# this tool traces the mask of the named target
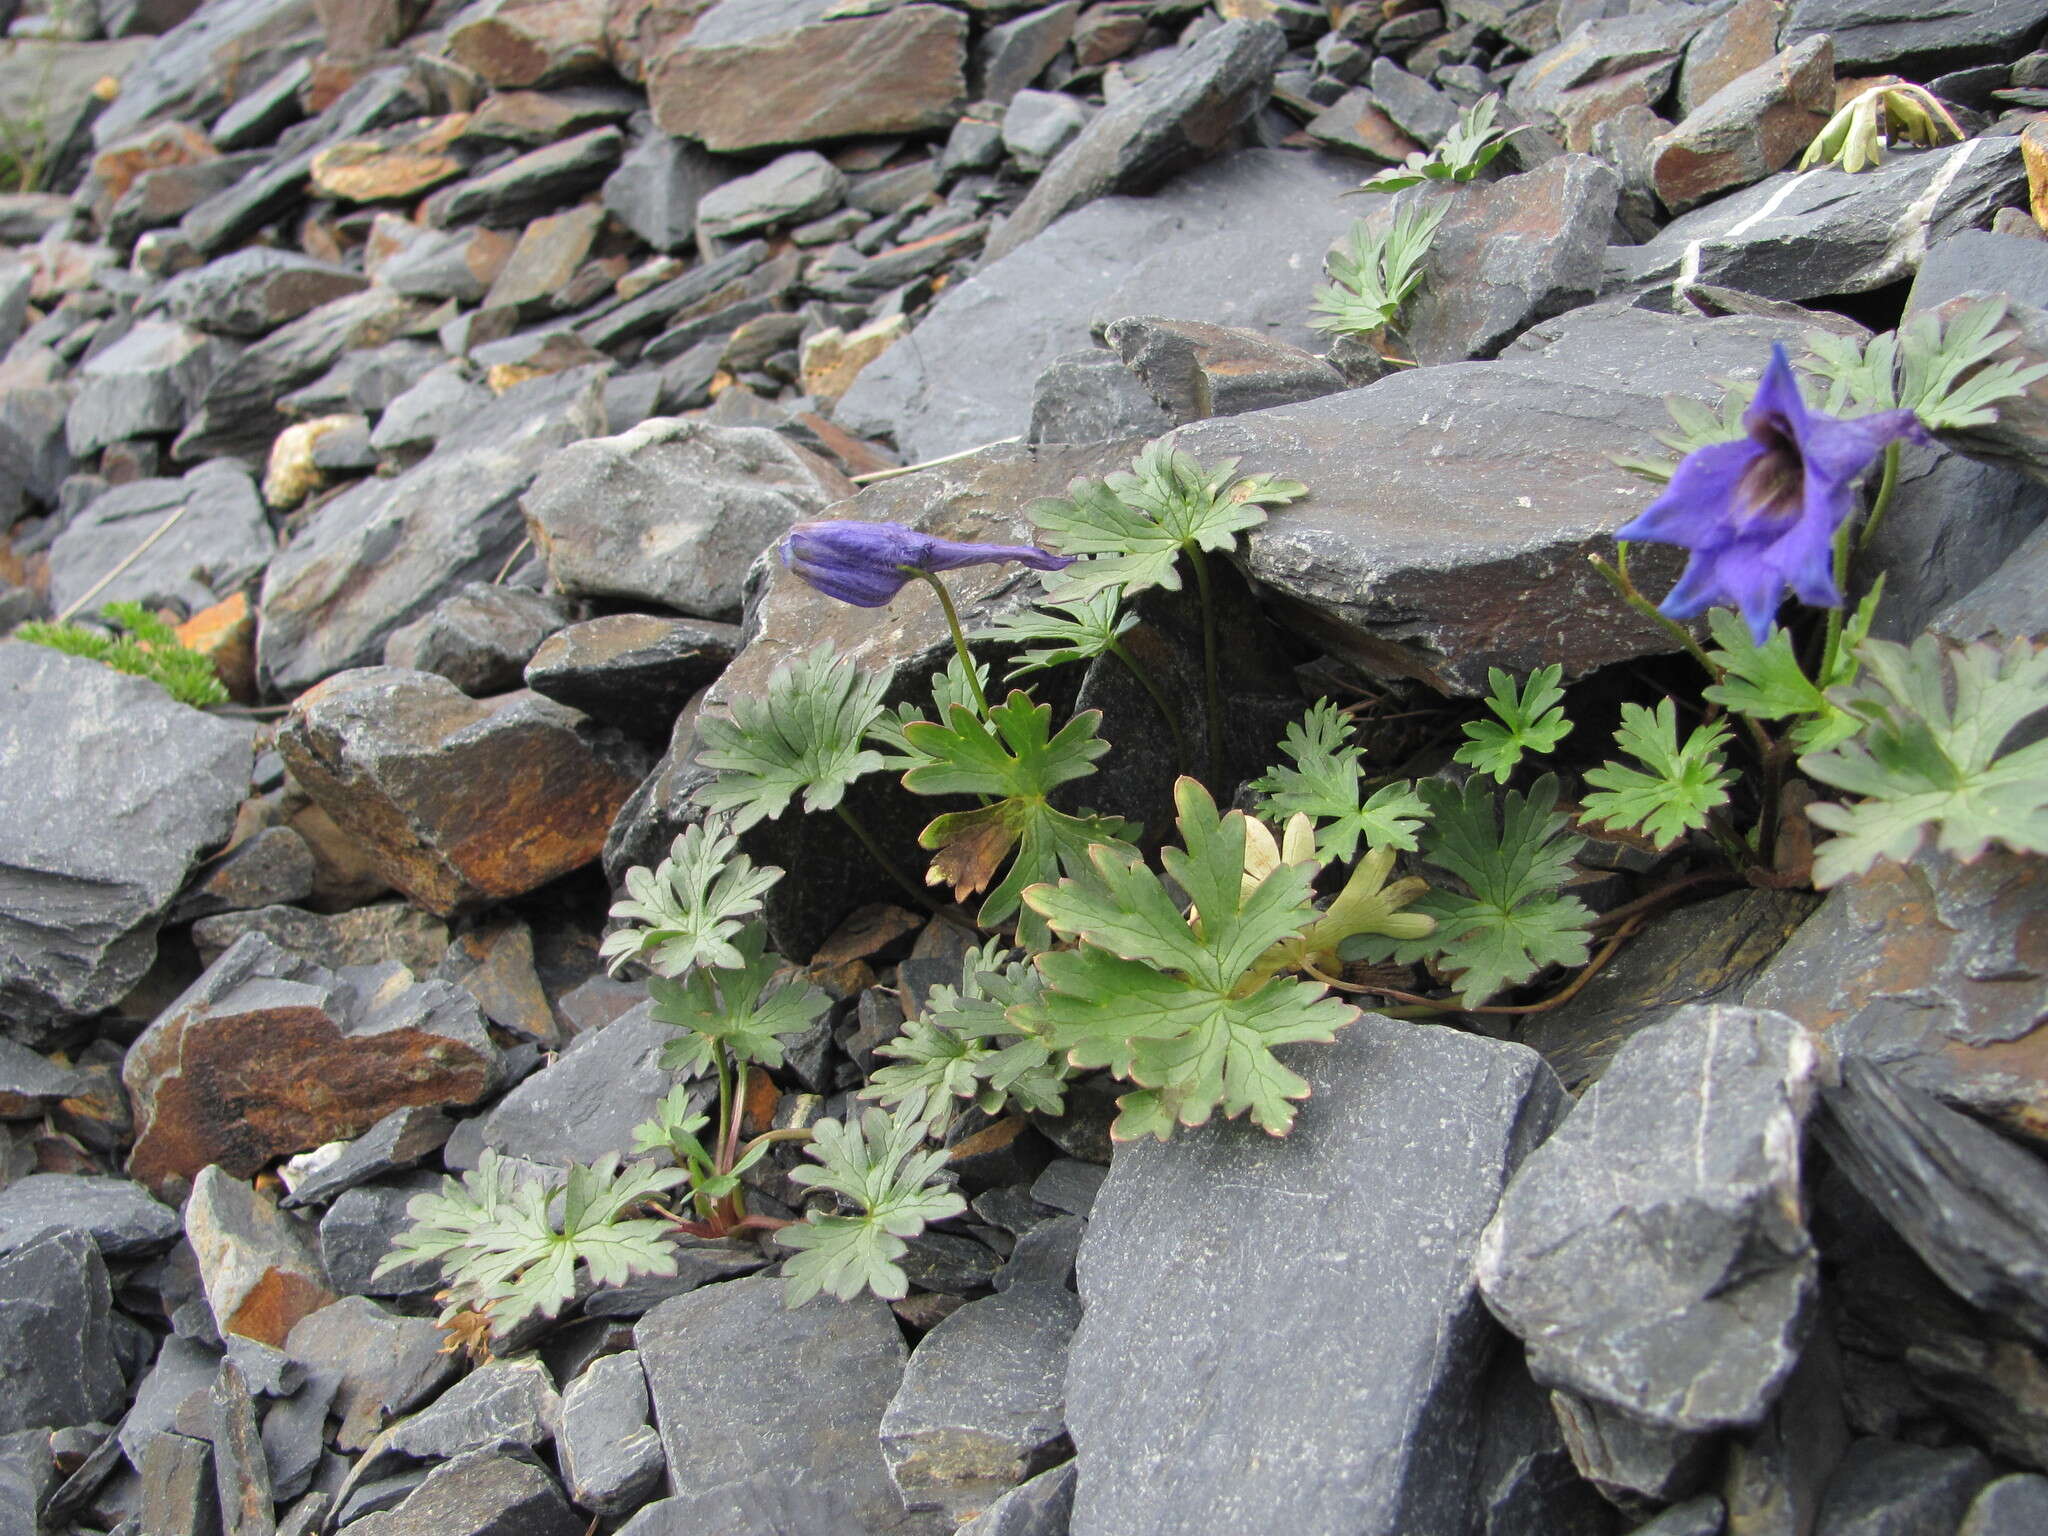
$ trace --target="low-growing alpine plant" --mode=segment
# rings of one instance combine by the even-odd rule
[[[1222,699],[1212,560],[1309,488],[1151,444],[1129,469],[1036,504],[1026,514],[1048,547],[955,541],[859,521],[800,524],[780,551],[784,567],[829,596],[862,608],[936,602],[954,647],[924,700],[885,705],[889,682],[821,643],[698,725],[699,762],[717,775],[668,858],[630,873],[603,949],[613,968],[645,972],[654,1018],[675,1031],[661,1063],[678,1077],[625,1166],[615,1158],[557,1181],[515,1178],[496,1157],[411,1208],[415,1224],[386,1264],[434,1258],[448,1279],[446,1322],[474,1344],[554,1313],[586,1286],[667,1269],[669,1235],[762,1231],[787,1250],[785,1295],[902,1298],[910,1281],[900,1260],[928,1224],[961,1215],[947,1141],[964,1115],[1062,1113],[1074,1076],[1106,1072],[1120,1090],[1112,1136],[1164,1140],[1219,1117],[1287,1135],[1311,1087],[1291,1057],[1359,1017],[1359,1001],[1404,1018],[1538,1012],[1568,998],[1651,913],[1703,885],[1827,886],[1930,845],[1967,861],[1991,846],[2048,854],[2048,742],[2006,748],[2048,699],[2048,649],[1870,638],[1882,584],[1852,591],[1851,557],[1885,517],[1904,444],[1981,423],[2047,370],[1996,359],[2002,311],[1990,304],[1860,345],[1817,339],[1806,372],[1827,388],[1810,400],[1786,349],[1718,408],[1677,400],[1676,464],[1632,460],[1662,491],[1595,563],[1630,607],[1704,669],[1697,691],[1619,700],[1611,759],[1569,702],[1562,664],[1492,671],[1477,716],[1440,731],[1404,774],[1373,763],[1370,703],[1350,708],[1321,699],[1290,725],[1263,775],[1242,786],[1218,783]],[[781,1066],[791,1042],[817,1027],[831,1003],[798,967],[772,953],[764,911],[783,872],[748,858],[739,835],[765,819],[822,813],[846,820],[881,868],[949,921],[977,930],[954,978],[928,989],[841,1114],[747,1134],[750,1076]],[[1148,829],[1088,807],[1116,725],[1042,681],[1070,662],[1129,668],[1173,730],[1180,773],[1170,825]],[[1201,612],[1206,732],[1191,736],[1130,643],[1133,597],[1191,574]],[[1589,838],[1635,843],[1684,872],[1602,917],[1580,898],[1578,859]],[[946,571],[999,562],[1041,574],[1034,608],[969,635],[942,577]],[[918,843],[924,885],[906,873],[912,850],[887,845],[847,810],[847,792],[865,778],[892,777],[903,792],[935,801]],[[1628,552],[1653,541],[1688,551],[1678,584],[1659,601],[1640,591]],[[795,1220],[748,1211],[748,1190],[793,1185],[817,1197]],[[1817,841],[1782,834],[1812,794],[1786,795],[1802,774],[1820,798]],[[991,660],[1011,659],[1007,691],[992,687]]]

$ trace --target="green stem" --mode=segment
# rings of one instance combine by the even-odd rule
[[[1887,511],[1897,485],[1901,444],[1895,440],[1885,447],[1879,484],[1860,534],[1852,539],[1853,521],[1846,519],[1835,534],[1833,550],[1833,575],[1836,588],[1843,602],[1829,611],[1818,677],[1822,686],[1837,673],[1841,638],[1850,603],[1848,585],[1852,553],[1868,547]]]
[[[950,593],[942,581],[932,572],[906,566],[899,569],[910,572],[927,583],[936,593],[949,627],[955,649],[962,663],[969,686],[984,720],[990,718],[990,707],[982,686]]]
[[[723,1042],[713,1041],[712,1059],[718,1082],[719,1104],[713,1166],[713,1173],[721,1175],[728,1169],[725,1151],[729,1128],[733,1121],[733,1093],[731,1065]],[[696,1200],[701,1218],[709,1221],[715,1219],[715,1203],[700,1197]]]
[[[1724,680],[1723,671],[1713,663],[1693,636],[1686,628],[1662,613],[1636,588],[1627,570],[1626,542],[1617,541],[1617,565],[1611,565],[1598,556],[1590,557],[1591,565],[1610,585],[1627,606],[1671,635],[1678,645],[1694,658],[1717,684]]]
[[[1151,674],[1117,638],[1110,638],[1108,648],[1148,693],[1171,733],[1179,766],[1183,769],[1189,767],[1182,727],[1178,714],[1157,684]]]
[[[895,868],[881,847],[863,823],[842,803],[834,807],[839,817],[853,833],[876,863],[904,893],[923,909],[934,912],[940,911],[936,903],[924,892],[915,886]]]
[[[1223,771],[1223,745],[1222,712],[1219,682],[1215,605],[1206,559],[1198,544],[1189,543],[1185,547],[1191,559],[1195,575],[1202,618],[1209,767],[1212,777],[1220,777]]]

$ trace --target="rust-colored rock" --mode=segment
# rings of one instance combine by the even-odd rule
[[[251,703],[255,696],[255,618],[246,595],[239,592],[193,615],[177,628],[178,643],[209,657],[232,699]]]
[[[1859,1055],[1885,1064],[1907,1082],[2037,1143],[2048,1143],[2048,862],[1992,848],[1973,864],[1961,865],[1941,855],[1920,855],[1907,867],[1883,860],[1867,874],[1838,885],[1744,996],[1745,1005],[1783,1011],[1827,1038],[1842,1056]]]
[[[851,385],[861,370],[909,332],[908,318],[899,314],[870,322],[849,334],[834,326],[811,337],[802,345],[800,366],[803,387],[806,393],[824,402],[836,401]]]
[[[220,1332],[282,1348],[295,1323],[338,1300],[313,1249],[311,1235],[263,1194],[214,1166],[200,1170],[184,1208],[185,1234],[196,1256],[202,1287]]]
[[[440,916],[523,893],[596,859],[612,819],[649,767],[641,749],[558,704],[527,691],[476,701],[436,674],[378,667],[344,672],[300,696],[278,733],[278,746],[297,781],[340,827],[359,838],[389,883]]]
[[[196,164],[220,157],[205,133],[188,124],[167,122],[128,138],[99,152],[92,161],[91,173],[95,189],[94,213],[102,222],[138,177],[151,170]]]
[[[319,18],[325,38],[327,56],[338,61],[362,61],[400,41],[408,33],[426,7],[424,0],[314,0],[313,9]]]
[[[1738,0],[1737,4],[1705,25],[1687,46],[1677,86],[1678,113],[1688,115],[1731,82],[1774,58],[1788,7],[1784,0]]]
[[[447,54],[495,87],[526,87],[550,85],[604,70],[610,57],[605,33],[606,7],[604,0],[496,0],[465,11],[448,36]]]
[[[463,175],[467,164],[449,149],[469,123],[469,114],[456,112],[420,130],[345,141],[327,147],[313,157],[310,174],[316,192],[358,203],[412,198]]]
[[[1832,41],[1824,34],[1807,39],[1731,82],[1650,145],[1652,183],[1660,199],[1674,212],[1682,211],[1723,192],[1757,182],[1790,164],[1828,121],[1834,93]]]
[[[338,975],[252,931],[239,940],[131,1046],[122,1071],[138,1124],[129,1173],[164,1198],[175,1198],[204,1166],[216,1164],[238,1178],[250,1177],[278,1157],[358,1135],[399,1107],[472,1105],[496,1087],[501,1062],[472,996],[450,981],[419,981],[395,962]]]
[[[928,131],[950,125],[964,103],[967,21],[959,13],[939,6],[912,4],[874,15],[819,22],[732,43],[699,43],[687,36],[648,70],[648,92],[657,124],[666,133],[694,138],[715,152],[733,152],[856,136]]]

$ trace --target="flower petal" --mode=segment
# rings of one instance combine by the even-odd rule
[[[1679,463],[1666,490],[1635,519],[1615,532],[1616,539],[1664,542],[1699,549],[1725,540],[1728,509],[1734,503],[1740,479],[1764,450],[1746,438],[1696,449]]]

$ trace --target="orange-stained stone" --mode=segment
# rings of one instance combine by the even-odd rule
[[[247,703],[255,699],[255,615],[245,594],[238,592],[187,619],[176,631],[180,644],[209,657],[232,699]]]

